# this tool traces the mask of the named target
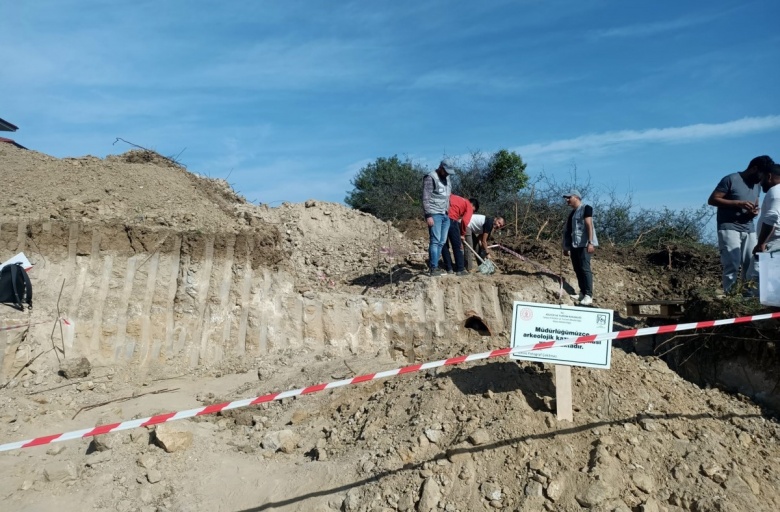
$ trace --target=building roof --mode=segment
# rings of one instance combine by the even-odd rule
[[[0,118],[0,131],[17,131],[18,127]]]
[[[23,146],[14,141],[14,140],[2,137],[0,137],[0,143],[8,143],[13,145],[21,149],[28,149]]]

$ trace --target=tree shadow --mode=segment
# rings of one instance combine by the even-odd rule
[[[593,422],[582,425],[577,425],[548,432],[514,437],[482,445],[468,447],[450,448],[424,461],[405,464],[399,468],[384,470],[372,476],[350,483],[324,490],[316,491],[279,501],[267,503],[256,507],[241,510],[236,512],[260,512],[298,503],[314,498],[345,492],[358,487],[387,478],[406,471],[420,471],[426,464],[435,463],[440,460],[466,454],[474,454],[502,448],[526,441],[551,439],[561,436],[571,435],[603,427],[638,423],[641,420],[649,419],[661,422],[665,420],[686,419],[690,421],[695,421],[705,419],[713,419],[721,421],[728,421],[734,418],[764,418],[762,414],[743,414],[729,413],[718,416],[708,413],[689,414],[685,413],[668,413],[664,414],[648,413],[641,413],[626,418]],[[457,438],[456,443],[462,441]]]

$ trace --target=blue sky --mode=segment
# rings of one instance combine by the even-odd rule
[[[61,0],[0,1],[0,33],[5,51],[0,69],[0,116],[21,129],[10,137],[30,148],[59,157],[121,153],[131,148],[115,141],[116,136],[179,158],[193,172],[226,179],[249,200],[273,204],[310,198],[342,202],[357,170],[377,157],[397,154],[432,167],[445,155],[464,158],[472,151],[514,150],[522,155],[532,176],[542,171],[566,182],[575,166],[580,176],[588,174],[597,191],[632,195],[637,206],[678,208],[703,204],[721,176],[743,169],[752,157],[765,153],[780,161],[780,3],[776,0],[735,0],[630,2],[625,0],[431,1],[318,2],[169,0],[125,2]]]

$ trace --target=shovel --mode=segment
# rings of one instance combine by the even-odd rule
[[[463,245],[469,248],[469,249],[475,256],[480,263],[478,268],[479,272],[483,274],[488,275],[495,273],[496,268],[492,261],[488,259],[482,259],[473,248],[469,243],[464,242]]]

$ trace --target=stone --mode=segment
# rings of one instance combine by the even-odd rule
[[[157,463],[157,459],[150,454],[143,454],[138,457],[137,461],[136,461],[139,466],[148,470],[154,468]]]
[[[641,505],[641,512],[661,512],[661,508],[660,505],[656,499],[651,497],[646,502]]]
[[[443,436],[443,432],[440,430],[431,429],[427,429],[424,433],[427,438],[431,443],[438,444],[442,441]]]
[[[529,481],[526,486],[524,491],[525,496],[530,497],[540,497],[544,495],[543,493],[544,489],[541,483],[536,481]]]
[[[638,489],[648,494],[653,494],[656,490],[656,486],[653,477],[645,473],[641,472],[637,472],[632,475],[632,480]]]
[[[503,496],[502,489],[497,483],[488,481],[483,483],[480,487],[481,494],[486,500],[491,501],[498,501],[502,500]]]
[[[104,451],[113,449],[123,444],[123,437],[113,433],[107,433],[94,436],[90,444],[90,449],[97,451]]]
[[[295,425],[302,423],[309,417],[309,412],[301,409],[302,410],[297,410],[292,414],[291,421],[292,424]]]
[[[63,452],[66,448],[64,445],[60,444],[52,447],[45,452],[49,455],[54,456],[58,455]]]
[[[563,477],[555,477],[548,485],[545,491],[546,496],[552,501],[555,502],[559,500],[563,495],[565,488],[565,483]]]
[[[348,492],[346,497],[342,505],[345,512],[355,512],[359,510],[362,501],[359,489],[353,488]]]
[[[155,443],[169,453],[185,450],[191,446],[193,441],[193,433],[178,425],[165,423],[158,426],[155,430]]]
[[[154,484],[159,482],[162,480],[162,476],[160,471],[155,469],[151,469],[147,471],[147,479],[149,483]]]
[[[474,445],[481,445],[489,443],[491,440],[490,434],[486,430],[482,429],[478,429],[469,436],[468,440]]]
[[[436,509],[441,499],[441,491],[437,482],[431,477],[429,477],[423,482],[417,507],[417,512],[431,512]]]
[[[89,361],[86,357],[82,357],[81,359],[66,361],[61,364],[58,374],[68,379],[80,378],[88,376],[91,371],[91,365]]]
[[[45,479],[50,482],[59,482],[72,481],[77,479],[79,475],[77,467],[72,463],[65,461],[58,461],[47,464],[44,468],[43,472]]]
[[[91,467],[95,467],[96,465],[110,461],[112,457],[111,451],[96,451],[89,454],[86,458],[85,465]]]
[[[281,451],[284,453],[290,453],[294,450],[299,438],[292,430],[286,429],[285,430],[268,433],[262,440],[261,445],[264,449],[273,451],[274,452]]]
[[[598,481],[588,486],[586,491],[577,495],[576,499],[579,504],[584,507],[589,508],[596,506],[608,499],[610,496],[610,490],[605,483]]]

